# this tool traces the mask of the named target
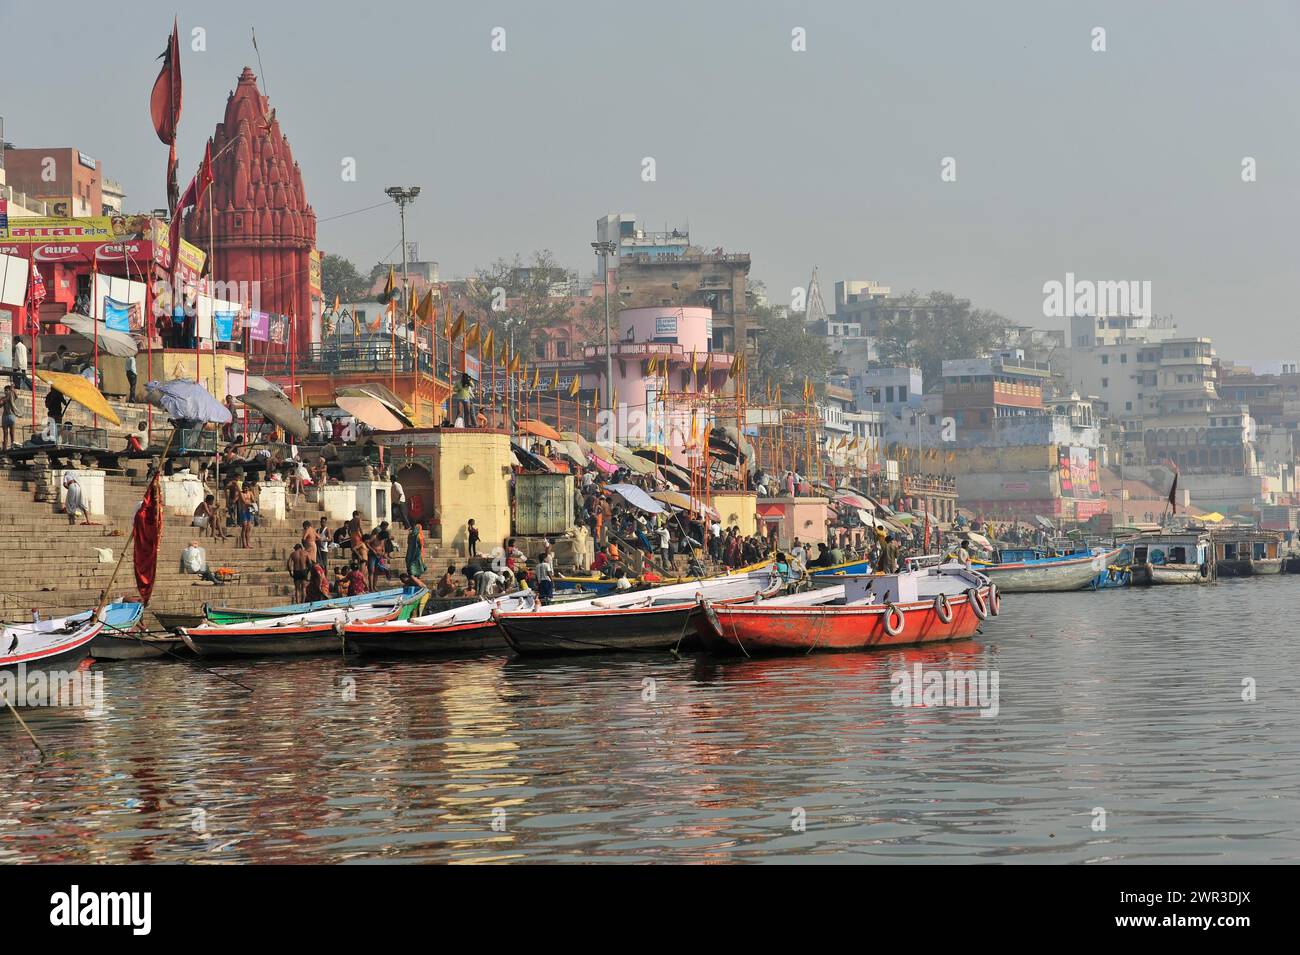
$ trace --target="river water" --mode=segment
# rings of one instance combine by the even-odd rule
[[[1283,576],[1196,587],[1004,597],[1003,611],[976,640],[917,650],[740,660],[661,656],[609,656],[540,661],[494,657],[389,661],[331,657],[224,662],[217,669],[254,689],[251,694],[183,662],[104,664],[104,708],[23,711],[48,754],[43,764],[10,715],[0,712],[0,862],[761,862],[765,861],[958,862],[1279,862],[1300,859],[1300,631],[1294,609],[1300,578]],[[894,674],[915,674],[972,669],[997,682],[996,716],[973,707],[896,705]],[[1243,681],[1253,681],[1255,700],[1243,701]]]

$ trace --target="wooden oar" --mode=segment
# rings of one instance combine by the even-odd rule
[[[5,702],[7,707],[19,724],[27,734],[33,743],[40,755],[41,761],[45,760],[45,753],[39,742],[10,700],[6,695]]]

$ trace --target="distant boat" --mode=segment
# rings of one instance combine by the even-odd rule
[[[493,610],[492,616],[512,648],[522,655],[545,655],[658,650],[695,647],[700,595],[707,596],[718,605],[750,601],[760,594],[771,596],[783,589],[786,581],[767,570],[711,578],[639,591],[622,592],[610,596],[539,607],[532,611],[506,612]]]
[[[1003,549],[998,551],[998,561],[990,564],[978,563],[975,569],[984,574],[1004,593],[1066,592],[1085,589],[1100,575],[1104,575],[1123,548],[1117,547],[1106,550],[1098,547],[1094,552],[1048,556],[1034,549]]]
[[[350,647],[363,654],[446,653],[482,652],[507,649],[508,645],[492,617],[493,610],[510,611],[531,611],[536,603],[536,592],[528,590],[470,603],[437,613],[400,620],[371,622],[356,621],[344,625],[344,638]]]
[[[855,575],[829,587],[742,604],[720,604],[705,597],[700,598],[705,620],[701,635],[707,651],[751,655],[778,653],[861,650],[962,639],[974,636],[983,620],[1000,613],[1000,593],[985,575],[950,562],[936,567],[890,575]]]
[[[555,575],[554,586],[557,595],[575,592],[586,593],[594,597],[615,594],[617,581],[615,578],[607,578],[597,574],[584,575]],[[657,581],[646,581],[640,578],[629,578],[634,587],[647,586],[660,586],[692,582],[697,578],[687,577],[667,577]],[[734,575],[747,573],[760,570],[771,565],[774,558],[770,557],[727,573]]]
[[[865,574],[871,572],[870,560],[860,559],[827,566],[819,566],[809,565],[807,569],[811,576],[834,576],[850,574]]]
[[[1239,577],[1280,574],[1282,570],[1281,533],[1273,531],[1261,531],[1249,529],[1217,528],[1211,532],[1214,555],[1215,572],[1219,576]]]
[[[1133,556],[1131,568],[1133,585],[1140,586],[1182,584],[1205,584],[1213,579],[1213,555],[1208,534],[1202,531],[1162,532],[1145,534],[1131,541]]]

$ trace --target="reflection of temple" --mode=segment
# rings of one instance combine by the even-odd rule
[[[313,341],[319,341],[319,298],[318,279],[313,280],[313,256],[316,238],[316,216],[306,197],[301,173],[269,102],[258,90],[254,73],[246,66],[228,99],[223,121],[217,125],[212,144],[214,183],[210,193],[185,223],[185,237],[205,251],[215,244],[214,275],[228,282],[256,283],[262,312],[292,316],[299,356],[307,354]],[[287,348],[268,343],[271,352]]]

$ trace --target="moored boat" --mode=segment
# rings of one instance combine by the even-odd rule
[[[1214,577],[1213,554],[1209,537],[1204,531],[1164,532],[1145,534],[1131,542],[1133,557],[1131,568],[1133,586],[1186,584],[1202,584],[1210,582]]]
[[[576,654],[631,650],[691,649],[697,646],[696,627],[700,612],[699,597],[703,594],[719,605],[750,601],[759,595],[773,595],[785,587],[785,581],[770,571],[754,571],[579,601],[543,606],[530,611],[508,612],[493,610],[491,615],[513,650],[524,655]]]
[[[461,653],[503,650],[508,647],[505,639],[492,617],[493,610],[510,611],[531,611],[536,603],[536,593],[529,590],[475,602],[433,614],[392,621],[355,621],[344,625],[344,638],[350,648],[364,654],[445,653]]]
[[[810,575],[814,577],[839,576],[853,574],[866,574],[871,572],[870,560],[864,559],[859,559],[826,566],[809,565],[807,569]]]
[[[584,593],[592,597],[612,595],[616,593],[617,579],[596,574],[555,575],[554,584],[556,594]],[[634,587],[651,586],[661,586],[693,582],[694,577],[672,577],[652,582],[636,578],[628,578]],[[756,572],[771,566],[774,559],[770,557],[755,563],[737,568],[729,573],[735,575]]]
[[[998,562],[989,564],[979,563],[976,568],[1004,593],[1066,592],[1084,589],[1105,573],[1123,549],[1116,547],[1110,549],[1096,548],[1093,552],[1043,556],[1032,550],[999,551]]]
[[[290,615],[268,620],[255,620],[225,625],[207,624],[192,628],[180,628],[180,634],[186,645],[199,654],[206,656],[229,655],[251,656],[272,655],[300,655],[344,651],[343,631],[349,622],[358,621],[380,622],[399,619],[404,612],[410,614],[425,594],[421,587],[408,601],[396,606],[389,604],[371,605],[361,604]]]
[[[115,627],[129,628],[138,621],[143,608],[137,603],[114,603],[104,606],[97,615],[93,610],[61,618],[52,618],[8,625],[0,633],[0,670],[17,671],[71,672],[90,656],[92,643],[110,621]]]
[[[90,644],[90,656],[96,660],[116,660],[139,659],[162,655],[163,651],[156,646],[165,642],[169,647],[180,644],[179,638],[159,638],[135,632],[143,616],[144,608],[139,602],[107,604],[100,616],[104,625]]]
[[[860,650],[962,639],[974,636],[983,620],[1000,613],[1000,593],[985,575],[951,563],[898,574],[849,577],[831,587],[739,605],[719,604],[704,597],[701,602],[705,622],[701,632],[706,649],[716,652],[748,654]]]
[[[322,610],[338,609],[362,605],[373,606],[405,606],[408,614],[418,612],[419,608],[409,603],[415,594],[426,595],[424,588],[407,587],[390,589],[351,596],[332,598],[316,602],[260,608],[215,607],[205,604],[202,612],[208,624],[226,625],[258,620],[266,620],[311,613]]]
[[[1281,533],[1274,531],[1262,531],[1245,528],[1217,528],[1210,533],[1214,550],[1214,562],[1216,575],[1237,577],[1281,574],[1283,559],[1281,555]]]

